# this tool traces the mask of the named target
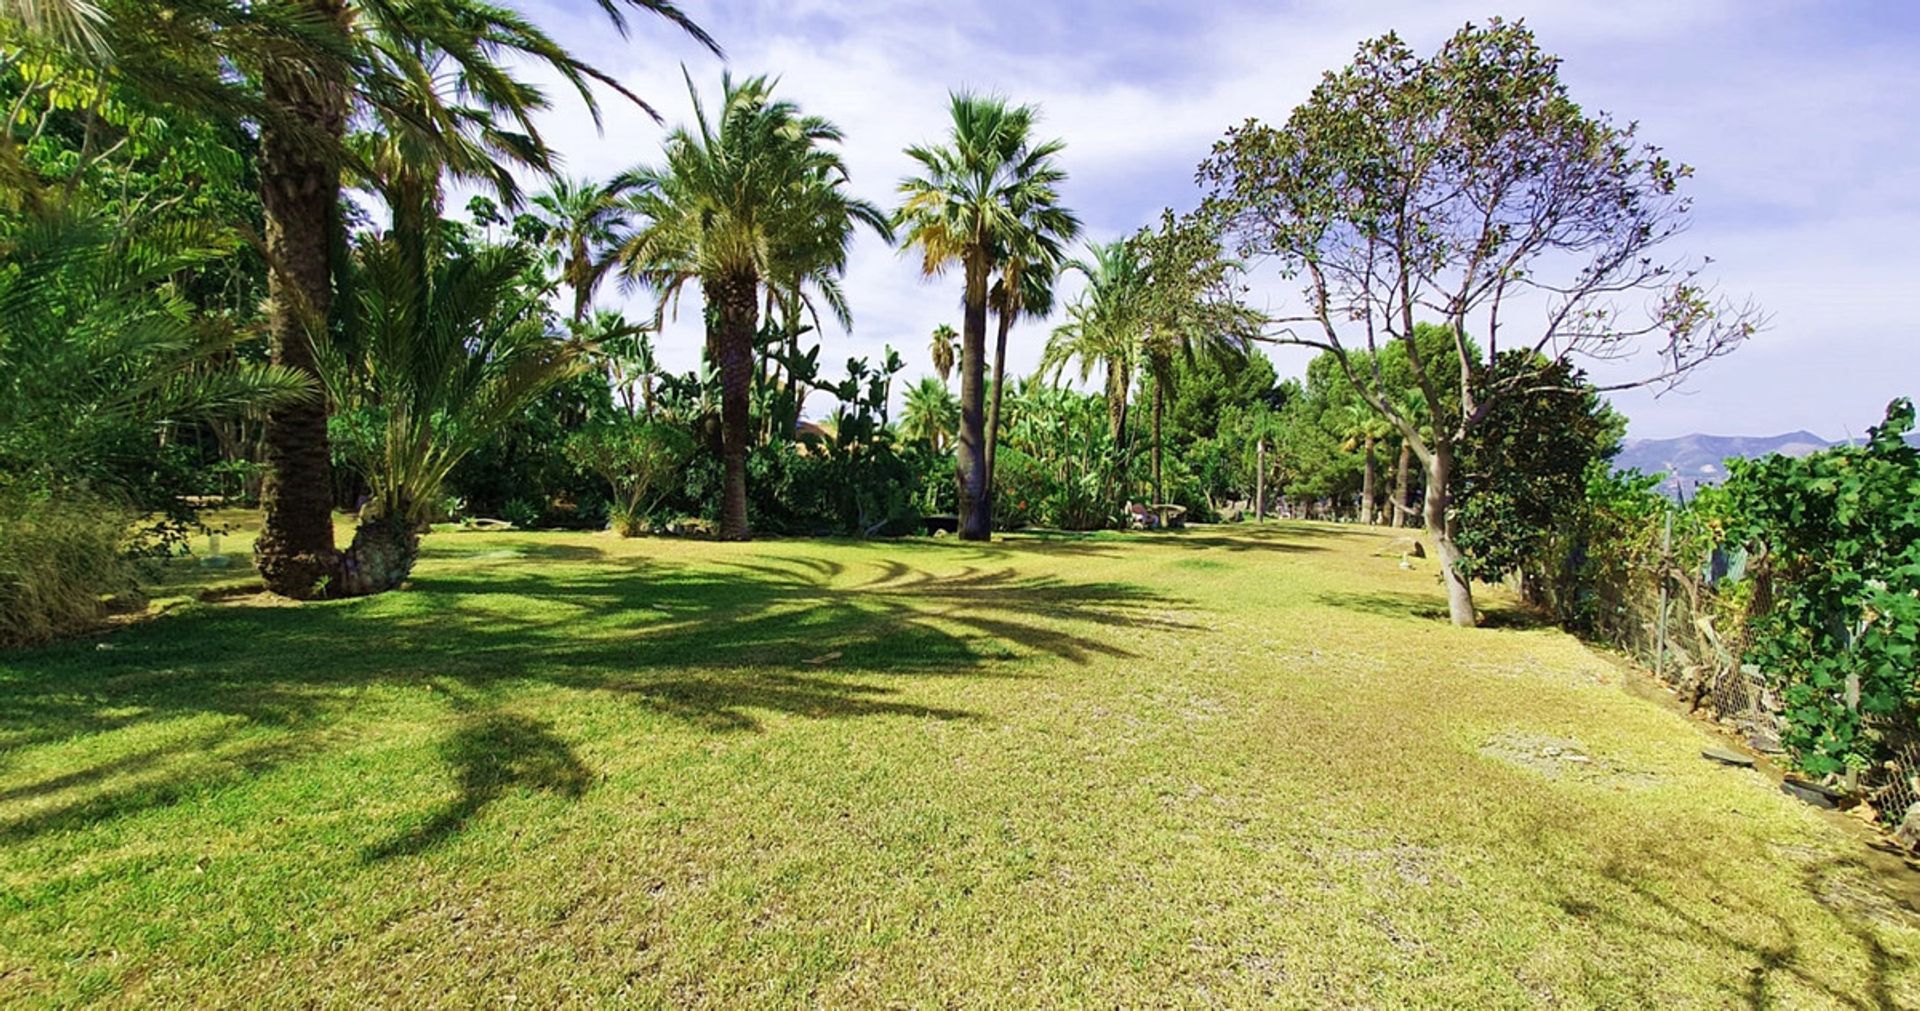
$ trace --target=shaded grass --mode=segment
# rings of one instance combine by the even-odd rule
[[[0,1000],[11,1003],[429,1005],[623,1000],[696,1005],[968,1005],[1915,1006],[1920,928],[1900,888],[1859,859],[1854,840],[1751,773],[1701,762],[1702,730],[1623,690],[1619,670],[1552,629],[1448,627],[1433,574],[1374,556],[1388,534],[1291,524],[1153,535],[1019,536],[1000,541],[694,543],[558,534],[434,534],[409,592],[324,605],[198,604],[103,640],[0,656]],[[1489,740],[1576,740],[1593,764],[1566,776],[1502,759]]]

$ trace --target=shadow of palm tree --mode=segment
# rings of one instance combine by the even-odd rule
[[[487,806],[513,789],[541,790],[575,801],[585,794],[593,776],[565,741],[554,735],[546,725],[526,717],[501,713],[490,713],[471,720],[441,746],[442,759],[458,773],[459,796],[425,822],[363,852],[368,862],[421,853],[450,839]]]
[[[10,840],[162,806],[278,761],[326,746],[324,730],[351,710],[355,693],[368,685],[442,683],[482,709],[530,680],[582,691],[607,691],[711,733],[757,730],[756,713],[777,712],[809,718],[919,717],[960,720],[963,711],[917,705],[871,677],[1020,677],[1019,659],[1039,655],[1085,664],[1097,656],[1124,657],[1142,634],[1190,627],[1179,620],[1181,601],[1127,583],[1071,581],[978,564],[940,575],[889,557],[853,570],[837,561],[766,554],[705,567],[625,558],[534,566],[517,557],[470,561],[451,571],[424,570],[408,591],[375,598],[295,607],[246,602],[194,610],[128,629],[99,651],[92,642],[74,642],[0,658],[0,786],[12,797],[39,797],[31,817],[3,824]],[[112,768],[62,773],[59,782],[6,783],[10,755],[38,744],[208,713],[242,717],[247,728],[274,730],[280,742],[244,763],[167,762],[165,753],[150,756],[162,771],[138,789],[89,794],[86,783],[110,775]],[[463,799],[424,827],[376,848],[395,853],[428,848],[451,833],[511,783],[580,784],[565,745],[537,726],[477,722],[444,751],[463,783]]]

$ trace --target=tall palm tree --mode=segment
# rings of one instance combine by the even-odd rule
[[[1391,435],[1394,430],[1392,424],[1366,403],[1352,403],[1344,406],[1336,418],[1341,428],[1342,448],[1349,452],[1360,450],[1363,454],[1363,476],[1360,517],[1362,523],[1372,525],[1375,521],[1376,446],[1378,441]]]
[[[931,377],[923,377],[917,384],[908,388],[903,405],[900,428],[902,436],[913,441],[924,442],[936,452],[946,448],[957,427],[959,412],[958,402],[945,383]]]
[[[604,185],[561,175],[553,180],[545,191],[531,198],[535,213],[548,230],[547,240],[560,259],[560,276],[572,294],[571,322],[578,328],[588,323],[595,292],[616,263],[613,254],[623,240],[630,210],[622,200],[626,186],[621,178]]]
[[[598,116],[589,81],[597,81],[647,108],[629,89],[578,59],[515,10],[487,0],[415,0],[405,3],[364,0],[291,0],[306,19],[336,41],[337,57],[299,60],[266,58],[262,72],[261,178],[268,277],[268,333],[274,362],[316,376],[315,341],[323,338],[330,312],[344,144],[350,119],[370,118],[407,124],[410,139],[460,150],[476,128],[505,145],[507,131],[490,121],[512,121],[528,163],[544,163],[546,149],[531,116],[547,103],[538,90],[513,78],[504,68],[510,59],[542,64],[570,82]],[[277,410],[268,417],[266,437],[270,478],[264,490],[265,521],[255,557],[270,590],[305,597],[348,582],[331,578],[338,563],[332,537],[325,405]],[[601,8],[624,34],[628,9],[662,16],[715,50],[718,46],[670,0],[600,0]],[[409,85],[439,75],[452,79],[465,107],[488,109],[490,122],[476,125],[448,104],[414,102],[423,90]]]
[[[935,327],[931,335],[930,352],[933,366],[942,384],[946,383],[954,368],[956,351],[959,334],[949,325],[944,323]]]
[[[1019,188],[1027,203],[1018,213],[1019,227],[1009,248],[1002,251],[1000,273],[988,295],[998,320],[986,437],[985,462],[990,499],[995,475],[995,458],[1001,424],[1007,343],[1011,326],[1020,316],[1044,317],[1052,312],[1053,284],[1064,258],[1063,244],[1078,234],[1080,225],[1076,216],[1059,206],[1052,184],[1064,180],[1066,174],[1048,163],[1037,167],[1030,185]]]
[[[907,151],[923,172],[900,183],[903,200],[894,220],[904,230],[907,243],[921,251],[923,272],[932,277],[958,263],[964,275],[961,369],[961,418],[956,462],[961,538],[988,540],[993,522],[986,461],[985,374],[985,331],[991,280],[1008,253],[1020,249],[1024,213],[1037,205],[1052,203],[1053,158],[1064,146],[1059,140],[1036,142],[1031,138],[1038,111],[1033,106],[1009,106],[1004,99],[959,92],[951,95],[951,132],[944,146],[911,146]]]
[[[654,289],[665,312],[688,282],[698,283],[706,305],[708,349],[720,370],[722,389],[722,442],[725,471],[721,535],[731,540],[749,537],[746,474],[754,348],[763,285],[776,294],[811,306],[816,294],[846,326],[850,321],[838,284],[856,225],[864,224],[889,238],[885,216],[875,207],[848,194],[845,163],[835,147],[842,133],[825,118],[803,115],[793,103],[773,98],[773,82],[762,76],[737,82],[725,75],[719,112],[711,120],[688,79],[694,110],[694,127],[677,129],[666,139],[664,164],[638,168],[628,173],[637,228],[618,252],[624,273]]]

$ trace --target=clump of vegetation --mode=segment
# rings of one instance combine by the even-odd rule
[[[635,537],[646,531],[649,517],[671,490],[671,483],[695,451],[692,438],[685,430],[666,423],[627,420],[603,423],[576,433],[568,442],[568,453],[579,465],[609,483],[613,496],[609,517],[610,527],[623,537]]]
[[[77,633],[97,625],[105,614],[109,596],[134,590],[134,567],[126,552],[128,533],[134,522],[133,513],[90,497],[71,495],[52,503],[0,488],[0,647],[30,645]]]

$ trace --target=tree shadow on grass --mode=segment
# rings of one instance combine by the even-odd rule
[[[1400,591],[1379,591],[1370,593],[1344,592],[1322,592],[1315,596],[1315,602],[1337,609],[1360,612],[1382,617],[1442,622],[1450,622],[1450,615],[1445,598],[1437,593],[1429,594]],[[1522,630],[1552,627],[1554,623],[1549,618],[1528,608],[1506,603],[1490,604],[1476,600],[1482,620],[1480,627],[1492,629],[1515,629]]]
[[[459,796],[424,823],[362,852],[367,862],[423,853],[457,835],[471,819],[510,790],[531,788],[577,801],[585,793],[593,777],[568,744],[543,724],[527,717],[495,712],[471,719],[440,747],[442,759],[457,773]]]
[[[32,816],[2,825],[9,840],[167,806],[327,744],[325,731],[354,709],[357,693],[376,685],[440,684],[483,711],[530,683],[611,694],[708,732],[752,732],[765,711],[810,718],[966,718],[966,712],[910,702],[902,685],[872,683],[872,678],[1022,677],[1021,660],[1046,656],[1075,664],[1133,655],[1125,645],[1153,632],[1191,628],[1178,618],[1183,602],[1128,583],[1072,581],[976,564],[940,575],[891,559],[855,569],[835,560],[762,555],[702,566],[630,559],[534,564],[512,558],[424,572],[408,591],[368,599],[291,607],[262,603],[204,607],[128,629],[99,650],[92,641],[0,656],[0,789],[24,798],[57,793],[61,803],[35,802]],[[111,773],[68,772],[41,782],[8,782],[9,757],[35,745],[84,740],[114,730],[207,714],[235,716],[276,743],[243,762],[165,762],[135,790],[90,790],[87,784]],[[489,783],[571,783],[563,755],[536,727],[482,724],[447,746],[466,798],[417,835],[421,849],[452,832],[499,794]],[[173,756],[190,755],[196,745],[182,741]]]
[[[1579,895],[1565,894],[1557,901],[1563,913],[1580,920],[1607,923],[1635,937],[1661,937],[1708,954],[1732,953],[1750,966],[1737,1002],[1753,1009],[1772,1007],[1781,1002],[1783,986],[1815,992],[1820,1001],[1843,1007],[1891,1011],[1902,1006],[1894,991],[1895,978],[1914,969],[1911,959],[1890,951],[1875,929],[1888,917],[1906,918],[1908,926],[1920,925],[1920,915],[1875,886],[1870,868],[1851,856],[1825,856],[1805,861],[1800,870],[1802,889],[1857,947],[1868,965],[1864,975],[1850,976],[1833,972],[1829,959],[1804,951],[1802,937],[1811,922],[1750,894],[1708,866],[1688,866],[1681,871],[1711,893],[1711,901],[1686,903],[1664,879],[1672,873],[1672,854],[1647,852],[1607,858],[1598,873],[1609,889],[1628,901],[1598,901],[1584,887]]]

